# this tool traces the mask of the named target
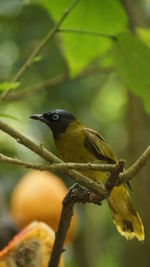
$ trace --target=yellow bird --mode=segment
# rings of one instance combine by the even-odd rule
[[[52,132],[56,146],[61,158],[66,162],[89,163],[87,162],[96,163],[116,163],[117,159],[115,155],[112,151],[109,145],[101,135],[97,132],[92,129],[88,128],[79,122],[74,115],[67,111],[59,109],[58,109],[42,114],[36,114],[31,116],[32,119],[39,120],[43,122],[48,125]],[[108,203],[112,213],[113,220],[119,233],[127,239],[132,239],[135,237],[142,242],[144,239],[144,229],[141,218],[138,213],[134,207],[126,185],[122,185],[114,187],[108,199]],[[92,179],[98,183],[103,184],[105,183],[108,176],[107,172],[103,172],[91,170],[82,171],[82,173],[91,179]]]

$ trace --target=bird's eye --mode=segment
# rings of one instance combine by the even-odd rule
[[[57,114],[53,114],[52,119],[52,120],[57,121],[58,120],[60,116]]]

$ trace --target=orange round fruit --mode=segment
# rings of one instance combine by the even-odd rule
[[[11,213],[15,221],[18,226],[23,227],[29,223],[35,220],[42,221],[46,223],[56,232],[58,225],[62,208],[62,201],[64,197],[67,192],[67,189],[61,178],[55,175],[50,172],[44,171],[43,172],[39,171],[31,171],[24,176],[18,183],[15,187],[11,195],[11,200],[10,205],[11,209]],[[70,243],[74,238],[76,232],[77,224],[77,214],[75,211],[66,239],[66,243]]]

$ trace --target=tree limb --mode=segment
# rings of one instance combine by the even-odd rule
[[[16,165],[22,166],[26,168],[35,169],[42,171],[44,170],[55,171],[62,170],[64,171],[73,169],[82,171],[85,170],[98,170],[104,172],[109,171],[107,172],[112,172],[116,170],[117,166],[117,164],[101,164],[83,163],[70,163],[72,162],[64,163],[55,163],[44,165],[36,164],[23,161],[16,158],[12,158],[4,155],[0,153],[0,161],[2,161],[6,163],[10,163]]]
[[[74,204],[79,202],[84,203],[93,203],[99,205],[100,205],[102,200],[104,199],[104,195],[97,195],[91,192],[86,189],[81,188],[78,184],[74,184],[69,190],[65,197],[63,201],[63,205],[60,219],[58,229],[56,233],[55,240],[50,260],[48,267],[57,267],[59,263],[60,256],[63,251],[63,247],[66,235],[70,225],[71,220],[73,213]]]
[[[17,158],[13,158],[6,156],[1,153],[0,154],[0,161],[7,163],[9,163],[31,169],[34,169],[42,171],[46,170],[53,171],[57,171],[59,170],[66,171],[74,169],[74,170],[78,170],[82,171],[87,170],[98,170],[103,172],[108,171],[106,172],[114,173],[117,169],[118,164],[101,164],[83,163],[73,163],[71,162],[65,163],[60,160],[60,163],[53,163],[46,165],[47,164],[44,165],[26,162],[18,159]],[[118,179],[116,182],[117,185],[128,182],[130,180],[138,174],[142,169],[145,165],[148,159],[150,159],[150,147],[149,145],[146,149],[138,159],[131,167],[124,171],[119,173]],[[122,163],[124,167],[124,161],[119,159],[118,163]],[[46,153],[50,152],[48,151],[44,149]],[[56,160],[59,160],[57,157]],[[38,148],[39,150],[39,145]],[[53,155],[51,152],[50,153]],[[48,157],[49,159],[49,154]],[[45,160],[45,155],[44,158]]]
[[[85,189],[80,188],[76,183],[73,187],[71,187],[64,199],[63,202],[62,212],[61,215],[57,232],[56,233],[55,240],[50,260],[48,267],[57,267],[59,263],[60,256],[63,251],[63,247],[65,240],[66,235],[70,225],[71,219],[73,214],[73,210],[74,204],[79,202],[84,203],[89,202],[87,203],[101,204],[101,201],[105,199],[104,195],[97,195],[92,193]],[[119,184],[126,181],[126,182],[133,178],[140,170],[146,163],[147,160],[150,159],[150,145],[134,164],[127,170],[126,171],[119,174],[118,183]],[[123,166],[120,166],[120,171],[122,167]]]
[[[149,158],[150,160],[150,145],[149,145],[138,159],[133,165],[123,172],[119,174],[118,184],[121,183],[122,183],[122,181],[126,182],[130,180],[138,174],[142,169],[145,165],[148,160]]]

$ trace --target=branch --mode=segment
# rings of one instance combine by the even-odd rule
[[[74,204],[79,202],[84,203],[93,203],[99,205],[101,204],[101,201],[105,198],[101,195],[97,195],[91,192],[90,192],[86,189],[81,188],[78,184],[74,184],[69,190],[65,197],[63,201],[63,204],[62,211],[59,224],[58,229],[56,233],[55,240],[50,260],[48,267],[57,267],[59,263],[60,256],[63,251],[63,247],[65,239],[71,220],[73,213]]]
[[[16,158],[12,158],[4,155],[0,152],[0,161],[7,163],[9,163],[31,169],[36,169],[42,171],[47,170],[52,171],[56,171],[60,170],[64,171],[68,171],[73,169],[82,171],[87,170],[98,170],[104,172],[108,172],[113,173],[114,176],[120,167],[118,179],[115,183],[113,181],[113,185],[117,185],[121,184],[122,183],[126,183],[138,174],[142,169],[145,165],[148,159],[150,159],[150,147],[149,145],[146,149],[134,164],[129,168],[128,169],[121,172],[121,170],[124,166],[124,162],[123,160],[119,160],[117,164],[93,164],[89,162],[90,163],[69,163],[71,162],[65,163],[63,162],[54,156],[59,163],[53,163],[46,165],[36,164],[23,161]],[[53,154],[48,151],[44,149],[47,152],[53,155]]]
[[[38,145],[28,138],[23,135],[7,124],[0,120],[0,129],[15,139],[18,143],[23,145],[29,149],[34,152],[47,161],[53,163],[61,163],[64,161],[62,161],[49,151],[47,150],[42,146]],[[108,194],[108,193],[103,184],[99,184],[95,182],[89,178],[81,174],[74,170],[66,170],[65,173],[69,176],[76,182],[81,184],[88,188],[92,191],[98,194],[104,194],[107,198]]]
[[[19,80],[30,66],[33,60],[35,56],[36,57],[46,45],[49,41],[50,40],[51,40],[58,30],[60,26],[64,21],[69,14],[70,14],[73,9],[77,4],[80,1],[78,0],[74,0],[74,1],[70,6],[68,9],[66,9],[64,13],[60,19],[56,24],[47,34],[39,43],[32,52],[27,59],[23,65],[19,70],[14,77],[13,76],[12,82],[15,82]],[[2,100],[6,98],[9,94],[10,90],[8,89],[2,96]]]
[[[54,163],[46,165],[43,165],[31,163],[20,160],[16,158],[12,158],[4,155],[0,153],[0,161],[7,163],[10,163],[16,165],[22,166],[26,168],[32,169],[36,169],[42,171],[46,170],[53,171],[63,170],[64,171],[72,169],[83,171],[84,170],[98,170],[104,172],[109,171],[107,172],[112,172],[116,170],[117,166],[117,164],[101,164],[83,163],[69,163],[71,162],[65,163]]]
[[[105,199],[103,195],[96,195],[89,191],[78,186],[78,184],[76,184],[72,187],[71,187],[69,191],[65,197],[63,201],[63,204],[62,211],[59,224],[58,229],[56,233],[55,240],[50,260],[48,267],[57,267],[59,263],[60,256],[63,251],[63,247],[65,240],[66,235],[70,225],[71,219],[73,214],[73,210],[74,204],[78,202],[85,203],[92,203],[100,205],[101,201]],[[146,163],[149,158],[150,160],[150,145],[139,158],[128,170],[123,173],[119,174],[120,183],[126,182],[130,180],[132,178],[143,168]],[[116,180],[114,178],[113,180],[113,186],[115,185],[114,181]],[[120,171],[122,167],[122,165],[121,164],[120,167]],[[111,180],[111,182],[113,177],[112,175]]]
[[[127,182],[137,175],[142,169],[145,165],[148,160],[149,158],[150,160],[150,146],[148,146],[142,154],[134,164],[129,168],[122,173],[119,174],[119,177],[118,184],[121,183],[123,182],[121,181]]]

